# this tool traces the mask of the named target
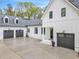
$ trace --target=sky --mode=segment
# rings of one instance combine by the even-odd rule
[[[31,2],[37,6],[39,7],[43,7],[42,8],[46,6],[49,2],[49,0],[0,0],[0,8],[3,9],[1,8],[6,8],[7,4],[10,4],[15,8],[18,2]]]

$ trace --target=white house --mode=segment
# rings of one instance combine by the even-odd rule
[[[1,41],[3,39],[10,38],[25,37],[27,36],[38,39],[42,39],[42,43],[43,43],[51,45],[51,39],[54,43],[55,41],[55,46],[67,48],[74,50],[78,52],[79,52],[79,2],[78,2],[79,0],[51,0],[48,6],[45,11],[44,15],[42,16],[42,20],[27,20],[20,18],[19,18],[12,16],[0,16],[0,37]]]
[[[12,38],[25,37],[28,35],[30,37],[34,38],[41,39],[41,33],[40,35],[41,31],[42,21],[40,20],[27,20],[13,16],[7,16],[3,15],[1,16],[0,17],[0,40],[7,39],[8,38]],[[31,30],[30,32],[27,32],[28,28]],[[35,32],[33,31],[37,31],[36,35]],[[38,28],[35,30],[34,29],[34,28]],[[32,29],[30,29],[30,28],[31,28]]]
[[[21,20],[21,18],[19,18],[12,16],[7,16],[3,15],[1,16],[0,17],[0,40],[2,40],[8,38],[13,38],[22,37],[26,37],[26,31],[27,33],[26,29],[27,30],[24,24],[25,20]]]
[[[42,42],[46,43],[51,45],[51,40],[50,39],[55,42],[55,46],[63,47],[67,48],[72,49],[79,52],[79,0],[51,0],[51,1],[46,10],[42,18],[43,22],[42,26],[45,28],[45,35],[43,35],[43,39]]]

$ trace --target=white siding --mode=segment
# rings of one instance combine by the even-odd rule
[[[49,9],[48,9],[46,13],[42,18],[42,20],[46,20],[50,22],[52,22],[49,20],[58,20],[65,19],[63,18],[69,19],[69,16],[71,18],[75,18],[79,16],[79,14],[77,14],[78,12],[74,9],[76,8],[74,8],[66,2],[63,0],[54,0],[52,4]],[[66,17],[61,17],[61,8],[66,8]],[[49,11],[53,11],[53,19],[49,19]]]
[[[53,38],[56,44],[54,45],[57,46],[57,33],[63,33],[61,32],[70,33],[74,33],[75,35],[75,51],[78,51],[79,53],[79,15],[77,10],[76,12],[76,9],[72,7],[72,6],[65,2],[65,0],[54,0],[54,1],[50,7],[47,11],[45,15],[42,17],[43,23],[43,27],[49,28],[48,27],[54,28],[53,29],[54,38]],[[66,8],[66,17],[61,17],[61,8]],[[53,19],[49,19],[49,11],[53,11]],[[45,36],[43,38],[47,38]],[[49,36],[48,37],[49,39]],[[45,39],[43,39],[43,40],[44,40]]]
[[[42,39],[41,28],[41,26],[30,26],[28,28],[30,29],[30,33],[29,31],[28,36],[34,38],[38,39]],[[35,28],[37,27],[38,29],[38,34],[35,34]]]
[[[53,24],[52,28],[53,26],[54,32],[54,40],[56,43],[56,47],[57,45],[57,33],[64,33],[62,32],[69,33],[74,33],[75,35],[75,50],[78,51],[79,51],[79,20],[72,20],[68,21],[64,21],[58,22],[53,22],[52,26]]]

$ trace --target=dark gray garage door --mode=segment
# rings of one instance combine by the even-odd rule
[[[63,47],[66,48],[73,49],[74,51],[74,34],[66,33],[62,34],[64,33],[57,33],[57,46]]]
[[[23,37],[23,30],[16,30],[16,37]]]
[[[3,33],[4,40],[6,38],[13,38],[14,36],[14,31],[12,30],[4,30]]]

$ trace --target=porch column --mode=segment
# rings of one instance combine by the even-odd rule
[[[44,34],[44,40],[49,40],[50,38],[50,28],[44,28],[44,32],[43,30]]]
[[[14,40],[16,37],[16,30],[14,30]]]
[[[27,31],[27,29],[25,29],[23,35],[24,33],[24,37],[26,37]]]
[[[50,28],[46,27],[44,28],[43,29],[43,39],[42,43],[44,43],[50,45],[51,45],[51,40],[49,40],[50,38]]]

